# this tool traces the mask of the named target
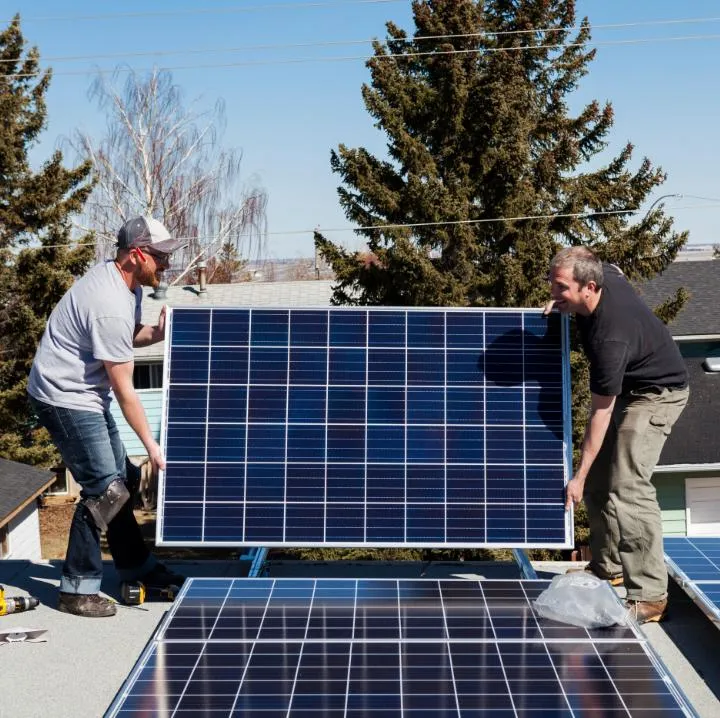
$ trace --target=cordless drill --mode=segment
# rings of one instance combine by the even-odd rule
[[[34,597],[6,597],[4,587],[0,584],[0,616],[12,613],[15,613],[32,609],[39,605],[39,600]]]
[[[128,605],[142,605],[148,599],[153,598],[157,600],[168,601],[173,601],[179,591],[179,587],[174,586],[170,586],[159,588],[147,585],[140,581],[128,581],[121,584],[121,596],[124,603]]]

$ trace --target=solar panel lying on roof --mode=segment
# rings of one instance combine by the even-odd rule
[[[252,718],[368,717],[377,718],[452,718],[567,716],[638,716],[657,717],[694,715],[669,676],[660,667],[641,633],[622,627],[590,631],[545,620],[535,615],[530,603],[550,583],[545,581],[522,581],[278,579],[192,579],[186,586],[106,715],[206,715]]]
[[[715,624],[720,628],[720,537],[689,538],[685,537],[664,537],[665,557],[669,572]]]
[[[173,309],[169,319],[163,435],[168,467],[161,478],[157,543],[169,545],[450,546],[572,546],[572,519],[564,512],[563,489],[568,474],[569,402],[567,322],[557,314],[545,319],[538,310],[466,309]]]

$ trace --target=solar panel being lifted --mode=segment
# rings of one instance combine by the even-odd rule
[[[571,547],[572,521],[563,508],[563,490],[569,471],[569,372],[566,319],[554,314],[545,319],[538,310],[394,308],[260,309],[173,309],[168,318],[163,436],[168,468],[161,477],[157,541],[165,545],[353,546],[512,547]]]

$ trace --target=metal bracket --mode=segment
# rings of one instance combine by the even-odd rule
[[[538,578],[534,568],[531,564],[529,558],[525,549],[512,549],[514,559],[519,568],[522,579],[536,580]]]

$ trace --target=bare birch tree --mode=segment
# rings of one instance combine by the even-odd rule
[[[92,162],[98,183],[86,206],[85,222],[98,233],[98,259],[113,257],[116,230],[128,218],[138,215],[154,216],[162,221],[173,236],[187,238],[188,248],[175,254],[170,278],[180,279],[197,258],[211,259],[227,245],[233,246],[239,257],[257,258],[265,248],[267,193],[257,183],[245,184],[240,175],[242,153],[234,149],[222,149],[221,141],[225,126],[225,109],[223,100],[217,101],[212,109],[202,110],[184,104],[181,90],[168,71],[156,70],[142,77],[130,70],[122,87],[119,78],[124,72],[119,68],[110,79],[100,74],[91,85],[89,96],[107,116],[107,132],[100,141],[79,130],[69,141],[82,158]]]

